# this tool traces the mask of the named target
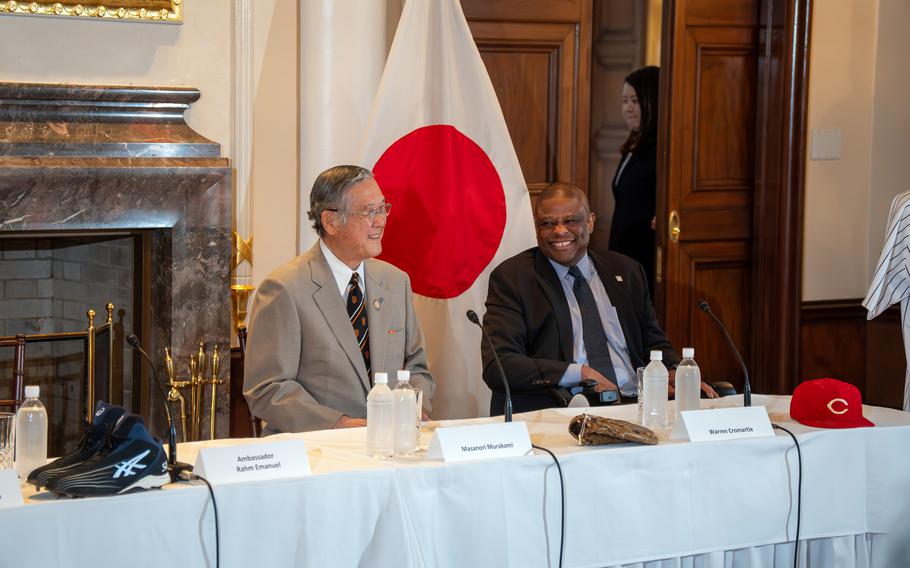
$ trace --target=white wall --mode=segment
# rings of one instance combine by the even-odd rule
[[[871,156],[871,181],[869,207],[868,256],[867,276],[871,279],[884,240],[886,223],[891,201],[895,195],[910,190],[910,72],[908,68],[910,53],[910,3],[906,0],[879,0],[878,30],[875,65],[875,85]]]
[[[818,129],[837,129],[842,131],[842,159],[831,161],[808,161],[806,167],[806,184],[804,234],[803,300],[812,300],[863,297],[867,281],[868,231],[871,154],[876,20],[878,0],[827,0],[814,4],[811,37],[808,114],[809,148],[812,144],[811,131]]]
[[[864,298],[882,247],[890,202],[896,194],[910,190],[910,85],[906,59],[910,53],[910,3],[905,0],[827,0],[813,4],[809,91],[808,129],[840,129],[843,137],[842,159],[835,161],[807,161],[804,236],[803,300]]]
[[[225,0],[193,0],[185,3],[183,25],[107,21],[70,17],[0,16],[0,81],[155,86],[186,86],[198,88],[203,95],[186,115],[190,126],[204,136],[221,144],[224,156],[230,156],[231,92],[231,4]]]
[[[253,108],[252,123],[253,137],[251,178],[253,253],[252,285],[256,286],[274,269],[297,255],[298,216],[298,69],[297,4],[295,0],[254,0],[253,5]]]

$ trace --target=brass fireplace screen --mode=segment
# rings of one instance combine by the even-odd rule
[[[50,342],[82,341],[84,358],[82,368],[82,418],[91,423],[93,410],[97,401],[101,400],[114,402],[111,398],[112,394],[123,391],[119,389],[115,375],[116,357],[115,345],[121,343],[119,353],[123,353],[122,334],[115,333],[114,316],[114,304],[108,303],[105,307],[107,311],[107,319],[100,325],[95,326],[95,310],[89,310],[86,314],[89,326],[83,331],[73,331],[53,333],[39,333],[24,336],[26,345],[25,358],[28,359],[28,345]],[[15,340],[16,336],[0,337],[0,340]],[[122,374],[118,380],[122,382]],[[25,377],[27,383],[30,377]]]

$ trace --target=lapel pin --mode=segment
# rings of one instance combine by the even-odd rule
[[[615,278],[617,282],[623,282],[623,280],[622,276],[618,275],[615,275]]]
[[[373,301],[373,306],[375,310],[380,310],[382,306],[383,302],[383,298],[380,298]]]

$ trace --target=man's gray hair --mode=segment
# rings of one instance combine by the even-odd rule
[[[322,221],[322,212],[328,210],[337,211],[341,218],[342,223],[346,222],[348,213],[349,197],[347,193],[350,188],[363,181],[373,179],[373,175],[370,170],[362,167],[350,165],[340,165],[328,169],[319,174],[313,185],[310,196],[310,208],[307,214],[320,238],[324,238],[326,233]]]

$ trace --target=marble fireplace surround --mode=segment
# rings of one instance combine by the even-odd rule
[[[182,115],[201,95],[193,88],[54,85],[0,82],[0,238],[30,235],[46,236],[115,233],[142,234],[143,258],[140,329],[133,329],[155,362],[159,375],[164,380],[163,349],[169,347],[184,374],[193,344],[204,338],[209,346],[218,345],[221,358],[219,378],[226,382],[218,388],[216,435],[227,437],[229,408],[228,381],[230,354],[230,272],[232,209],[230,160],[220,157],[220,146],[191,130]],[[163,433],[164,413],[159,393],[150,391],[144,364],[141,409],[149,413],[153,433]],[[208,412],[203,423],[203,438],[209,438]]]

